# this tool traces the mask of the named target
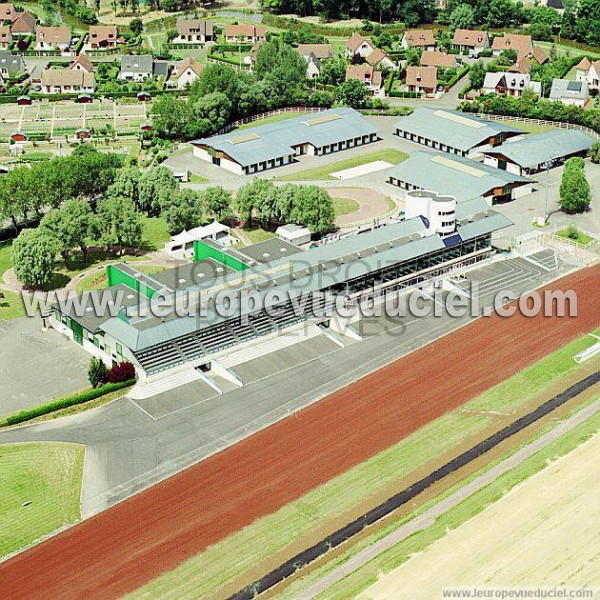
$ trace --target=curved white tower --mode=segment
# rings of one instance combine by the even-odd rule
[[[442,236],[446,236],[455,232],[456,226],[456,197],[448,195],[441,195],[431,191],[421,190],[414,190],[406,193],[405,215],[407,219],[419,216],[423,217],[424,219],[428,234],[436,233]]]

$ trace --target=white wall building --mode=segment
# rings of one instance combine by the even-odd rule
[[[287,224],[277,228],[276,233],[279,238],[284,241],[297,246],[311,242],[311,235],[310,231],[307,227],[295,224]]]
[[[209,239],[218,243],[225,247],[231,246],[234,240],[230,233],[229,227],[215,220],[210,224],[192,229],[188,231],[184,230],[180,233],[173,236],[164,246],[164,251],[175,258],[181,259],[186,258],[193,258],[194,254],[194,242]]]
[[[436,233],[445,236],[454,233],[456,226],[456,197],[448,195],[442,195],[432,191],[422,190],[406,191],[405,200],[405,218],[409,219],[420,216],[424,217],[426,221],[425,224],[427,233],[432,234]]]

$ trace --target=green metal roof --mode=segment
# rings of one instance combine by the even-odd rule
[[[594,141],[591,137],[578,130],[555,129],[535,135],[529,135],[524,138],[508,141],[500,146],[483,152],[486,154],[496,156],[500,155],[523,168],[534,168],[544,163],[586,151],[590,148]]]
[[[417,151],[411,154],[409,158],[388,171],[388,176],[426,190],[454,196],[460,201],[473,199],[484,195],[492,189],[516,183],[521,184],[532,183],[532,179],[507,172],[461,156],[440,152]]]
[[[357,111],[349,108],[338,108],[314,114],[304,115],[278,122],[260,126],[242,132],[234,131],[221,135],[191,141],[196,145],[204,145],[223,152],[244,167],[261,162],[296,154],[293,146],[308,143],[316,147],[338,143],[348,139],[377,133],[377,129]]]
[[[485,120],[478,117],[457,111],[450,111],[427,108],[416,108],[412,114],[401,118],[393,127],[458,149],[465,152],[486,142],[490,137],[494,137],[503,132],[522,133],[521,131],[499,122]]]

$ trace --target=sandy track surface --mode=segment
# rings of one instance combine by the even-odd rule
[[[432,420],[453,409],[600,324],[600,296],[596,291],[600,273],[600,265],[577,272],[550,285],[549,289],[573,289],[579,296],[579,315],[575,318],[527,318],[519,316],[504,320],[496,315],[481,319],[397,361],[181,473],[0,564],[0,596],[14,599],[39,597],[41,590],[47,598],[116,598],[136,588],[266,514],[268,514],[386,448]]]
[[[600,433],[590,440],[506,495],[481,513],[381,579],[358,597],[362,600],[393,600],[410,596],[413,600],[442,598],[443,589],[563,587],[581,587],[600,588],[600,539],[597,534],[600,529],[600,482],[597,459],[600,449]]]

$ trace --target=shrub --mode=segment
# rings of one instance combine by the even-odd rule
[[[591,160],[594,164],[600,164],[600,141],[596,141],[590,148],[588,152],[588,154]]]
[[[100,358],[92,357],[89,364],[88,371],[88,379],[93,389],[99,387],[106,382],[107,378],[107,368],[104,362]]]
[[[122,362],[115,365],[108,371],[107,378],[110,383],[119,383],[127,381],[135,378],[136,376],[134,367],[132,363],[128,362]]]
[[[52,412],[73,406],[90,401],[132,385],[136,381],[132,379],[128,381],[116,383],[108,383],[98,388],[83,391],[61,398],[57,399],[31,409],[25,410],[7,417],[2,426],[8,426],[24,422]]]

